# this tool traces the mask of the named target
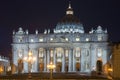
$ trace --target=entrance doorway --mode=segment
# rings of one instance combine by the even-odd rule
[[[22,73],[23,69],[23,61],[24,60],[20,59],[18,61],[18,73]]]
[[[60,62],[58,62],[56,68],[56,72],[61,72],[62,67],[62,63]]]
[[[39,63],[39,70],[41,73],[44,69],[44,63]]]
[[[76,63],[76,71],[80,71],[80,63]]]
[[[101,60],[97,60],[97,73],[100,74],[101,74],[102,70],[102,61]]]
[[[68,65],[66,65],[65,68],[65,72],[68,72]]]

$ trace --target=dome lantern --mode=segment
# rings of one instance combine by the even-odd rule
[[[73,13],[74,13],[72,8],[71,7],[71,3],[69,1],[69,5],[66,12],[66,15],[73,15]]]

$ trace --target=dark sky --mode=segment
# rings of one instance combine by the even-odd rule
[[[24,30],[28,29],[29,31],[29,33],[34,33],[37,28],[39,31],[40,32],[44,32],[42,31],[46,28],[54,29],[56,25],[59,20],[65,15],[65,12],[68,6],[69,0],[0,0],[0,53],[2,54],[6,54],[10,53],[11,49],[12,37],[12,31],[15,30],[17,31],[19,27],[22,27]],[[99,25],[101,25],[105,30],[106,28],[108,29],[109,37],[109,41],[116,42],[120,41],[120,35],[119,37],[120,32],[120,28],[119,30],[120,24],[120,5],[119,0],[70,0],[73,9],[76,17],[78,17],[84,26],[85,30],[85,32],[88,32],[92,27],[95,28]]]

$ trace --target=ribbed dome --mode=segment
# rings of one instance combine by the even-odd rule
[[[73,15],[73,11],[70,4],[69,5],[69,6],[66,12],[66,15],[60,20],[56,26],[55,30],[54,28],[54,33],[84,33],[84,29],[82,24],[80,22],[78,18],[77,18]]]
[[[66,15],[60,20],[61,21],[57,23],[80,23],[79,19],[77,18],[73,15],[68,14],[70,15]]]

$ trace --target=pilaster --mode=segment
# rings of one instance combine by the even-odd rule
[[[54,59],[53,57],[54,61],[54,65],[56,66],[56,52],[55,47],[53,53],[54,57],[53,55]],[[56,72],[56,69],[52,70],[55,72]]]
[[[50,51],[48,47],[47,52],[47,64],[50,64]],[[49,71],[48,67],[47,69],[47,73]]]
[[[62,56],[62,72],[65,72],[65,49],[64,52]]]
[[[77,71],[75,69],[76,60],[75,62],[75,48],[73,51],[73,72]]]
[[[47,68],[47,64],[45,63],[47,63],[46,59],[47,61],[46,56],[47,58],[47,51],[48,50],[44,49],[44,72],[46,72]]]
[[[70,49],[69,50],[69,61],[68,72],[71,72],[72,70],[72,57],[73,59],[72,55],[72,51],[74,50]]]

